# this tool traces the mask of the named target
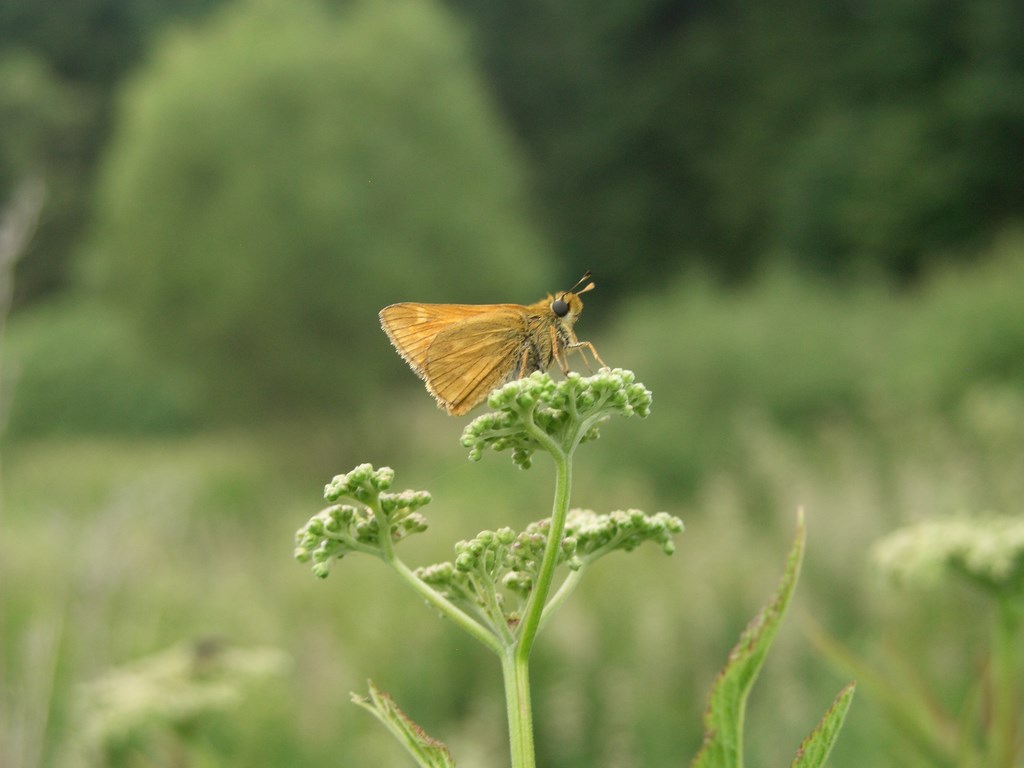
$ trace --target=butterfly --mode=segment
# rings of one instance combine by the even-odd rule
[[[381,326],[400,355],[423,381],[440,408],[453,415],[462,415],[484,400],[494,388],[514,378],[521,378],[535,371],[545,371],[556,361],[563,372],[568,372],[567,353],[588,350],[602,367],[607,367],[590,342],[577,340],[573,328],[584,306],[580,295],[595,288],[589,270],[571,289],[554,294],[529,305],[509,304],[432,304],[409,302],[389,305],[379,312]]]

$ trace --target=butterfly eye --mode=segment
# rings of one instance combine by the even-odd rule
[[[559,318],[565,317],[569,311],[569,306],[563,299],[559,299],[552,302],[551,307],[552,312]]]

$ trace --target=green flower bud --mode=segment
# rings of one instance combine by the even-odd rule
[[[354,527],[355,536],[360,542],[367,543],[376,543],[377,539],[378,527],[375,520],[366,520],[358,522]]]
[[[332,558],[337,559],[352,551],[373,552],[383,556],[381,533],[383,525],[391,542],[397,542],[412,534],[427,530],[426,518],[412,511],[430,502],[432,496],[428,492],[407,490],[400,493],[384,492],[393,484],[394,472],[389,466],[375,470],[369,463],[358,466],[348,473],[336,475],[325,487],[325,498],[331,501],[350,500],[356,503],[336,503],[322,510],[296,532],[297,549],[308,551],[315,562],[325,563]],[[323,576],[328,572],[321,568],[317,574]]]
[[[409,533],[419,533],[427,530],[428,526],[425,516],[419,513],[413,513],[406,519],[405,524]]]
[[[394,478],[394,470],[389,467],[381,467],[375,474],[373,480],[373,485],[379,490],[386,490],[390,488]]]
[[[344,475],[337,476],[329,483],[325,487],[323,496],[326,501],[332,502],[336,501],[343,495],[344,489]]]
[[[533,582],[531,578],[526,574],[518,571],[511,571],[504,576],[502,580],[503,586],[515,593],[522,595],[528,594],[532,588]]]
[[[480,416],[465,428],[461,442],[468,449],[471,460],[478,461],[485,447],[497,451],[511,449],[513,462],[525,469],[531,466],[533,453],[538,449],[553,450],[550,442],[542,441],[537,431],[544,433],[565,452],[581,442],[597,437],[597,424],[614,414],[646,416],[649,412],[651,398],[649,390],[635,382],[635,376],[629,371],[615,369],[584,378],[573,371],[557,384],[547,373],[535,372],[528,377],[511,382],[494,391],[488,399],[489,406],[497,411]]]
[[[348,474],[348,485],[353,486],[364,484],[371,480],[374,471],[372,464],[364,463],[359,465]]]
[[[358,510],[354,507],[350,505],[340,505],[332,510],[332,518],[343,525],[349,524],[358,515]]]

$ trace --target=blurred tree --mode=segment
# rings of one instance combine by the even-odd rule
[[[93,106],[77,91],[54,75],[44,60],[29,51],[22,50],[0,55],[0,200],[7,201],[26,177],[39,177],[46,180],[47,199],[38,237],[30,244],[27,256],[18,267],[19,292],[32,294],[46,291],[60,281],[53,259],[37,259],[36,254],[66,251],[74,240],[81,218],[81,199],[84,194],[80,160],[83,143],[83,134],[93,117]]]
[[[198,30],[173,34],[126,92],[100,189],[97,233],[88,266],[159,347],[200,367],[217,408],[252,413],[252,407],[352,406],[355,399],[379,389],[382,368],[402,377],[403,366],[378,327],[376,313],[385,304],[403,300],[484,302],[536,300],[538,291],[555,289],[544,247],[530,227],[516,154],[468,61],[462,34],[438,8],[420,1],[358,4],[334,15],[316,3],[267,1],[233,5]]]
[[[784,0],[767,4],[753,0],[613,0],[597,9],[582,0],[451,1],[478,29],[481,55],[507,113],[532,154],[549,228],[570,260],[585,262],[620,289],[647,284],[685,261],[700,262],[726,277],[743,278],[780,253],[819,273],[849,275],[868,269],[903,278],[917,274],[929,259],[968,252],[1024,209],[1024,47],[1019,44],[1024,8],[1018,0],[869,0],[855,4]]]
[[[169,19],[195,16],[221,3],[223,0],[176,0],[172,3],[155,0],[77,0],[73,4],[57,0],[5,0],[0,6],[0,42],[5,47],[28,49],[44,59],[58,76],[69,81],[101,89],[116,83],[126,71],[143,57],[151,40],[151,34]]]
[[[29,255],[19,263],[15,304],[23,306],[64,290],[72,280],[68,273],[72,255],[88,227],[97,160],[108,137],[111,96],[121,78],[145,56],[154,33],[171,20],[198,16],[223,0],[80,0],[70,3],[59,0],[3,0],[0,9],[0,167],[0,200],[10,194],[7,163],[12,149],[17,149],[21,163],[27,162],[48,181],[47,204]],[[34,129],[25,133],[26,122],[35,122]],[[22,111],[12,119],[11,106]],[[29,137],[28,145],[19,137]]]
[[[833,98],[807,115],[789,143],[774,174],[767,217],[772,242],[818,272],[875,270],[905,278],[917,276],[931,259],[974,255],[980,245],[1024,215],[1024,179],[1011,169],[1024,167],[1024,52],[1019,44],[1019,30],[1024,28],[1024,6],[1012,0],[985,0],[970,5],[944,0],[921,3],[906,1],[897,3],[874,2],[860,8],[832,57],[823,57],[815,66],[834,72]]]
[[[1018,172],[1024,156],[1024,47],[1018,44],[1024,9],[1019,0],[867,0],[855,4],[784,0],[767,4],[746,0],[610,0],[597,9],[581,0],[447,0],[472,22],[476,46],[506,115],[527,152],[543,224],[570,273],[593,267],[605,295],[647,287],[685,262],[698,262],[727,277],[743,278],[780,253],[818,273],[856,274],[866,269],[913,277],[933,258],[965,253],[1024,210],[1024,180]],[[73,99],[80,114],[52,150],[51,197],[30,257],[20,264],[17,303],[40,298],[65,286],[68,260],[89,220],[95,163],[109,136],[110,95],[170,21],[201,17],[223,0],[75,0],[7,0],[0,4],[0,51],[26,50],[61,92],[58,104]],[[348,0],[323,0],[342,9]]]
[[[604,289],[623,292],[664,278],[666,269],[674,270],[682,253],[705,245],[706,183],[699,173],[699,155],[690,153],[689,129],[677,121],[682,105],[677,80],[687,68],[674,43],[701,9],[702,2],[667,3],[662,0],[613,0],[598,7],[584,0],[537,0],[472,2],[448,0],[475,24],[481,59],[494,84],[500,103],[526,145],[533,165],[535,185],[544,204],[545,226],[566,262],[592,267]]]

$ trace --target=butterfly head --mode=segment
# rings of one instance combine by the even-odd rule
[[[551,297],[550,308],[553,315],[566,325],[572,326],[582,311],[583,305],[580,295],[595,288],[595,283],[590,280],[591,274],[588,270],[579,281],[569,290],[558,293]],[[579,290],[579,285],[586,283],[584,287]]]

